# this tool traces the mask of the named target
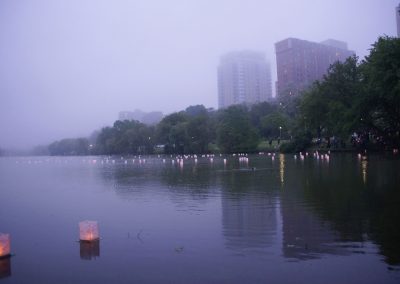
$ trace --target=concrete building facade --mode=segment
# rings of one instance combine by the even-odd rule
[[[310,86],[314,81],[322,78],[327,72],[330,65],[338,61],[342,62],[355,53],[347,49],[347,43],[340,41],[331,39],[318,43],[308,41],[294,38],[288,38],[275,44],[277,71],[276,93],[278,97],[285,95],[297,95]]]
[[[232,52],[222,56],[218,68],[218,108],[224,108],[236,104],[252,104],[260,102],[267,101],[272,99],[272,92],[270,66],[267,62],[264,54],[260,52],[248,51],[240,51],[238,52]]]

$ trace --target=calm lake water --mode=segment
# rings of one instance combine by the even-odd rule
[[[303,160],[298,157],[278,154],[274,157],[266,155],[248,156],[248,160],[234,156],[215,156],[212,162],[206,157],[199,157],[197,163],[192,159],[184,159],[183,165],[167,157],[145,157],[145,161],[135,158],[107,157],[24,157],[0,159],[0,232],[10,233],[13,258],[0,260],[0,283],[364,283],[400,283],[400,158],[393,155],[371,155],[361,159],[355,154],[332,154],[329,159],[318,159],[310,155]],[[79,243],[78,223],[83,220],[98,220],[101,239],[98,244],[89,245]]]

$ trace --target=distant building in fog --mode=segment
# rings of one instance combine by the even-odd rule
[[[397,36],[400,37],[400,2],[399,4],[396,8],[396,14],[397,30]]]
[[[136,120],[143,123],[148,124],[156,124],[162,120],[163,116],[162,112],[158,112],[156,111],[147,113],[137,109],[138,110],[132,111],[123,111],[119,112],[118,120]]]
[[[297,95],[311,85],[314,81],[322,78],[327,72],[330,65],[338,61],[342,62],[355,53],[347,49],[347,43],[340,41],[331,39],[318,43],[292,38],[288,38],[275,44],[277,68],[277,78],[276,87],[277,97],[281,96],[285,94],[290,95]]]
[[[251,104],[266,101],[272,99],[272,92],[270,67],[263,53],[251,51],[241,51],[237,52],[232,52],[222,56],[218,68],[218,107],[221,108],[227,107],[231,105],[246,103]]]

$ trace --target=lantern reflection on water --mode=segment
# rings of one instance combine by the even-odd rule
[[[99,234],[98,225],[96,221],[83,221],[79,223],[80,237],[80,241],[87,241],[85,242],[98,241],[99,239]]]
[[[11,275],[11,258],[7,257],[2,257],[4,258],[0,258],[0,279],[4,278],[12,276]]]
[[[0,233],[0,258],[6,257],[10,256],[10,235],[8,234],[4,234]]]
[[[96,258],[100,256],[100,244],[99,240],[96,240],[92,241],[81,241],[80,244],[80,258],[84,260],[91,260]]]

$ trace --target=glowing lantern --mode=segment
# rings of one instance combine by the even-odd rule
[[[1,258],[5,257],[10,256],[10,235],[8,234],[4,234],[0,233],[0,258]]]
[[[99,236],[98,223],[95,221],[83,221],[79,223],[80,236],[80,240],[83,241],[94,241],[99,240]]]

